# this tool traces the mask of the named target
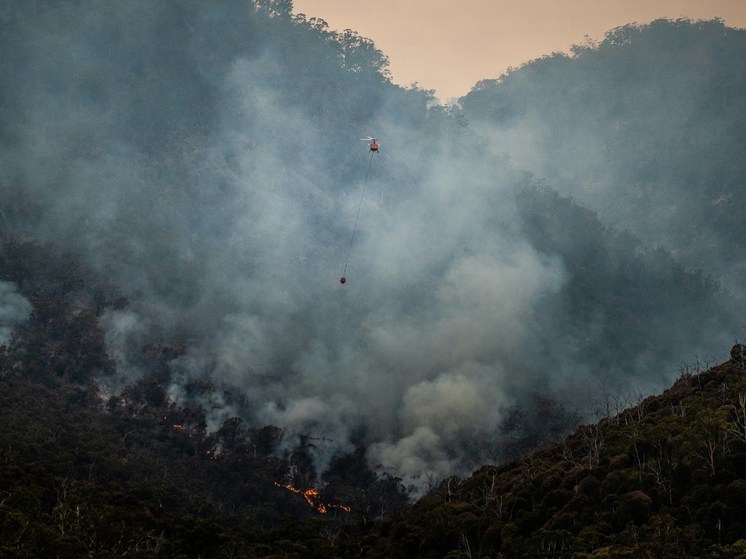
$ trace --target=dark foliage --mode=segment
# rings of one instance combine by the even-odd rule
[[[96,375],[110,373],[113,368],[106,354],[103,334],[97,322],[98,315],[106,307],[120,308],[126,306],[127,300],[115,290],[89,272],[87,278],[77,255],[59,252],[56,248],[5,238],[0,247],[0,279],[15,283],[33,306],[31,318],[19,328],[16,334],[16,342],[6,349],[6,364],[21,370],[24,377],[48,383],[61,379],[82,383],[89,381]]]
[[[726,27],[722,21],[680,21],[658,20],[646,25],[629,24],[609,31],[599,44],[575,45],[572,56],[552,54],[513,70],[499,79],[480,82],[461,101],[467,119],[476,126],[493,127],[500,136],[529,125],[536,134],[530,151],[537,154],[533,170],[541,177],[551,177],[554,186],[600,214],[602,219],[620,230],[630,229],[647,244],[659,243],[689,266],[704,268],[735,283],[744,270],[744,197],[740,194],[746,173],[743,154],[746,147],[746,94],[745,30]]]
[[[173,404],[166,389],[179,359],[188,353],[192,336],[205,335],[234,310],[229,296],[202,293],[212,253],[226,250],[226,261],[245,249],[229,245],[229,222],[248,208],[229,209],[239,181],[204,181],[209,169],[237,171],[274,153],[291,153],[325,185],[316,196],[290,189],[307,206],[321,208],[353,183],[357,167],[337,158],[339,145],[357,140],[327,132],[368,126],[384,105],[408,139],[426,135],[411,153],[424,153],[465,131],[457,110],[434,106],[428,91],[391,85],[383,53],[353,31],[331,32],[323,21],[292,15],[292,0],[220,1],[221,26],[216,30],[196,2],[162,1],[153,11],[134,9],[128,25],[155,29],[141,45],[108,19],[80,26],[88,50],[111,50],[111,55],[78,63],[75,48],[56,48],[55,35],[45,36],[48,57],[39,57],[28,42],[28,28],[76,29],[87,2],[15,2],[0,15],[7,52],[0,69],[9,82],[23,75],[23,87],[0,90],[0,120],[16,123],[0,130],[1,143],[17,148],[28,124],[55,131],[55,122],[36,122],[38,106],[57,116],[77,111],[96,116],[79,127],[75,117],[61,146],[52,149],[33,185],[2,175],[0,279],[15,286],[33,309],[0,351],[0,557],[561,557],[741,557],[746,551],[746,386],[742,345],[733,348],[731,361],[705,372],[686,366],[676,384],[660,396],[632,401],[616,391],[632,378],[663,384],[682,349],[717,348],[718,336],[737,329],[738,313],[715,279],[681,264],[703,262],[725,280],[743,265],[743,200],[736,191],[743,180],[743,33],[714,22],[665,22],[614,29],[602,44],[576,48],[575,57],[549,56],[479,86],[463,100],[464,116],[494,131],[543,121],[545,162],[535,169],[581,203],[533,183],[516,191],[518,239],[547,260],[557,260],[566,280],[531,313],[531,351],[501,360],[537,380],[599,376],[600,422],[580,426],[564,442],[550,446],[580,421],[559,390],[533,391],[505,407],[492,450],[460,428],[463,455],[510,463],[483,467],[468,479],[446,478],[410,507],[400,479],[371,471],[364,446],[334,457],[326,473],[317,471],[311,455],[317,440],[303,433],[291,441],[281,427],[248,425],[235,416],[210,432],[201,399],[215,393],[241,407],[246,397],[202,378],[184,381],[182,406]],[[130,357],[142,376],[111,396],[102,387],[118,371],[106,348],[102,315],[150,300],[178,308],[175,327],[164,336],[156,327]],[[256,97],[276,103],[277,115],[297,110],[328,143],[323,153],[306,149],[294,135],[269,123],[261,102],[230,104],[227,89],[258,85]],[[262,131],[221,153],[219,163],[207,166],[214,132],[233,118],[241,129]],[[302,333],[281,332],[273,374],[291,366],[285,342],[306,346],[300,315],[285,323]],[[121,172],[78,177],[67,165],[109,158],[126,162]],[[401,200],[420,185],[414,165],[397,175]],[[448,144],[453,153],[487,154],[476,132],[465,145]],[[438,288],[429,278],[407,302],[414,310]],[[497,193],[468,209],[501,216]],[[226,79],[239,56],[248,67],[239,86]],[[614,204],[587,186],[598,181],[614,192]],[[183,210],[207,207],[218,217],[213,223]],[[98,213],[98,195],[124,212]],[[239,270],[250,277],[260,265],[249,258]],[[451,240],[435,225],[432,244]],[[89,201],[94,210],[82,225],[78,217]],[[681,72],[693,60],[708,72]],[[139,264],[147,263],[152,276],[142,282]],[[106,145],[111,128],[119,133],[117,146]],[[485,156],[479,180],[496,161]],[[439,224],[443,216],[423,215],[421,221]],[[593,145],[604,157],[583,159]],[[317,247],[331,234],[321,226]],[[303,216],[321,222],[324,211]],[[448,264],[434,259],[431,272]]]
[[[362,449],[348,456],[339,456],[325,479],[318,478],[302,444],[290,453],[279,452],[284,430],[275,427],[249,428],[236,418],[226,421],[219,430],[207,434],[204,409],[173,406],[164,392],[164,359],[178,355],[179,349],[152,343],[143,348],[143,365],[151,372],[116,396],[105,397],[96,380],[110,368],[97,319],[95,296],[113,306],[126,303],[96,282],[86,283],[93,275],[71,255],[57,256],[51,248],[7,239],[3,242],[2,279],[15,281],[34,304],[32,316],[15,331],[12,341],[0,351],[0,557],[141,556],[145,557],[266,556],[328,557],[334,543],[354,522],[369,522],[407,503],[400,480],[371,472]],[[277,484],[301,488],[323,487],[313,502]],[[185,387],[196,394],[214,391],[208,384]]]
[[[704,372],[685,372],[669,390],[595,423],[581,426],[563,442],[542,451],[533,451],[503,466],[482,468],[468,479],[438,488],[411,507],[394,513],[361,541],[364,557],[411,558],[442,557],[589,557],[600,558],[643,557],[740,557],[746,548],[746,501],[742,498],[746,485],[746,435],[744,431],[746,380],[740,362],[734,360]]]
[[[699,334],[689,348],[690,355],[706,355],[713,342],[728,344],[728,339],[712,340],[712,332],[738,331],[741,319],[733,310],[733,295],[725,291],[716,281],[699,270],[687,269],[664,248],[647,246],[628,230],[620,231],[604,225],[596,214],[546,186],[531,185],[519,189],[516,195],[525,235],[540,252],[561,258],[567,279],[558,295],[543,301],[542,320],[537,327],[544,332],[542,339],[552,341],[536,352],[543,360],[557,363],[560,368],[578,366],[577,355],[593,356],[583,364],[603,373],[616,391],[643,375],[648,381],[660,370],[663,382],[671,374],[661,369],[666,365],[679,361],[678,327]],[[673,329],[665,323],[678,325]]]

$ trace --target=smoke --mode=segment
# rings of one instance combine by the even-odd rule
[[[374,462],[386,465],[396,473],[411,479],[426,473],[441,476],[445,473],[462,471],[464,465],[460,463],[462,456],[448,451],[463,446],[463,441],[476,434],[477,438],[485,439],[494,433],[495,426],[499,424],[503,409],[507,406],[505,372],[494,367],[467,363],[456,370],[447,372],[409,387],[404,393],[400,419],[402,427],[398,438],[389,438],[372,446],[371,455]]]
[[[657,20],[646,26],[632,24],[608,31],[601,44],[574,46],[572,56],[553,54],[509,73],[498,80],[483,80],[461,101],[473,127],[490,138],[491,145],[516,165],[548,180],[552,186],[598,213],[605,223],[621,230],[629,230],[648,244],[664,246],[688,267],[703,269],[741,297],[744,261],[742,220],[737,217],[744,208],[739,193],[745,172],[742,154],[746,144],[743,137],[744,75],[746,68],[740,53],[746,43],[746,30],[727,28],[721,20],[699,21],[679,20]]]
[[[24,296],[18,293],[16,285],[10,282],[0,281],[0,345],[6,344],[10,341],[12,334],[14,328],[29,318],[32,310],[32,305]]]
[[[4,15],[9,41],[19,54],[2,69],[3,86],[15,85],[5,98],[1,181],[28,189],[31,210],[12,225],[22,233],[76,247],[100,271],[116,279],[132,304],[125,310],[108,310],[101,318],[109,354],[117,365],[116,388],[147,375],[141,349],[153,339],[184,344],[185,351],[169,363],[168,396],[179,403],[188,400],[187,383],[207,378],[222,390],[242,393],[244,403],[239,406],[216,394],[203,399],[211,429],[233,414],[257,425],[276,424],[291,434],[309,434],[326,440],[314,448],[320,471],[336,454],[367,443],[371,462],[412,480],[461,472],[479,452],[468,445],[494,438],[506,411],[535,393],[550,390],[559,400],[584,409],[595,364],[579,342],[549,331],[562,322],[562,306],[553,303],[571,279],[560,255],[537,248],[527,233],[514,196],[521,170],[544,158],[528,125],[492,143],[433,103],[427,92],[401,89],[376,72],[340,67],[339,46],[324,28],[257,11],[247,2],[66,2],[27,8],[25,2],[12,3]],[[368,163],[371,167],[345,285],[339,283]],[[382,148],[372,159],[360,137],[379,136]],[[28,304],[6,288],[2,299],[15,298],[16,317],[28,312]],[[375,68],[377,52],[359,49]]]

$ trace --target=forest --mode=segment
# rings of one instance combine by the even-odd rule
[[[746,77],[745,32],[718,21],[663,20],[613,29],[599,43],[583,43],[480,82],[455,105],[440,105],[431,91],[392,83],[385,53],[353,30],[334,31],[321,19],[293,13],[291,0],[48,1],[10,1],[0,14],[5,56],[0,59],[0,452],[0,556],[289,557],[740,557],[746,550],[740,495],[743,483],[742,282]],[[360,137],[380,138],[380,151],[372,156]],[[346,285],[338,282],[350,246]]]

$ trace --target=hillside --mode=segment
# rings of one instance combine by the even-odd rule
[[[668,518],[650,480],[658,437],[631,459],[628,404],[671,386],[684,362],[719,363],[743,333],[743,195],[743,101],[746,97],[745,34],[719,22],[663,21],[611,30],[603,42],[535,60],[495,80],[482,82],[456,106],[439,106],[428,90],[392,84],[384,52],[354,31],[333,32],[323,20],[292,14],[292,0],[121,0],[8,0],[0,13],[5,55],[0,61],[0,360],[4,422],[2,463],[8,467],[0,503],[6,521],[3,554],[46,555],[51,544],[68,554],[141,552],[162,555],[316,553],[438,556],[445,552],[531,554],[529,531],[553,526],[566,537],[551,544],[590,553],[592,546],[569,519],[552,516],[573,501],[559,477],[580,480],[613,461],[627,473],[618,492],[590,492],[604,523],[593,547],[618,546],[628,525],[603,508],[602,493],[651,500],[638,524]],[[480,516],[472,482],[458,481],[484,465],[474,481],[498,473],[507,488],[527,459],[599,415],[607,418],[596,429],[610,429],[595,464],[584,464],[583,428],[565,443],[572,458],[552,458],[544,477],[557,494],[537,509],[516,503],[522,518]],[[437,511],[438,490],[379,529],[368,527],[412,499],[428,494],[442,480],[476,521],[464,538],[443,528],[431,545],[418,511]],[[723,515],[717,540],[710,516],[686,517],[672,489],[666,506],[679,529],[696,523],[703,532],[685,541],[693,549],[736,545],[737,526]],[[722,455],[713,450],[710,469],[682,455],[686,492],[698,485],[717,488],[722,470],[740,474],[731,458],[741,442],[729,433]],[[741,385],[729,376],[722,393],[736,406]],[[714,373],[678,380],[674,392]],[[361,137],[378,137],[381,149],[373,154]],[[688,429],[710,429],[682,411]],[[636,425],[647,428],[648,404]],[[712,416],[732,422],[725,408]],[[452,502],[445,518],[460,514]]]
[[[743,346],[737,345],[729,362],[701,372],[697,363],[683,369],[677,382],[662,394],[626,407],[632,396],[602,393],[607,413],[599,421],[581,426],[562,442],[538,449],[500,466],[485,466],[466,479],[447,477],[416,503],[407,506],[399,480],[378,476],[369,470],[360,451],[336,461],[323,479],[321,495],[308,498],[279,486],[287,484],[306,489],[311,474],[301,449],[282,458],[273,451],[283,432],[277,428],[248,429],[233,419],[212,435],[204,431],[204,413],[169,405],[157,383],[144,384],[106,401],[97,390],[50,378],[45,385],[23,380],[23,371],[9,361],[4,351],[0,391],[1,557],[82,556],[188,557],[200,555],[246,557],[499,557],[741,557],[746,550],[746,430],[746,364]]]
[[[739,557],[744,547],[743,513],[746,467],[744,346],[734,346],[731,361],[703,372],[700,362],[681,367],[676,383],[658,397],[598,384],[595,398],[601,421],[583,425],[560,444],[553,444],[577,417],[550,400],[537,398],[507,413],[496,456],[519,456],[501,466],[485,466],[467,478],[432,479],[430,492],[411,506],[401,480],[371,471],[365,447],[337,456],[323,473],[314,469],[313,448],[324,443],[309,436],[285,447],[286,431],[275,426],[252,427],[233,417],[209,431],[203,401],[221,391],[199,381],[186,386],[194,406],[180,406],[169,397],[167,364],[184,349],[155,343],[142,347],[142,365],[148,374],[116,395],[107,394],[105,375],[115,374],[107,355],[99,320],[109,308],[126,308],[128,301],[70,253],[58,256],[53,247],[3,240],[3,285],[18,285],[32,304],[30,316],[16,327],[9,342],[0,347],[0,452],[2,556],[14,557],[140,554],[145,557],[216,556],[275,557],[442,557],[446,556],[585,557]],[[572,212],[572,204],[542,190],[524,192],[535,217],[541,199]],[[614,236],[595,235],[597,242],[609,242]],[[224,400],[240,398],[240,394],[222,393]],[[319,494],[299,494],[318,487]]]
[[[466,480],[448,479],[413,506],[396,512],[362,540],[364,557],[410,558],[441,557],[583,557],[606,558],[639,557],[742,557],[746,550],[746,369],[742,345],[736,345],[731,361],[701,372],[695,367],[687,367],[673,386],[660,395],[648,397],[632,407],[621,409],[623,401],[613,394],[601,394],[608,404],[608,415],[597,422],[581,426],[564,441],[501,466],[483,467]]]
[[[242,397],[197,380],[184,387],[192,406],[177,405],[166,391],[166,364],[184,349],[157,343],[142,347],[141,364],[148,372],[143,378],[114,394],[107,392],[107,377],[115,374],[114,365],[104,351],[104,337],[99,320],[108,308],[125,308],[128,302],[70,253],[59,256],[47,246],[3,240],[2,285],[6,292],[3,320],[9,317],[8,277],[29,295],[33,310],[0,349],[0,557],[77,557],[90,554],[100,557],[168,557],[229,556],[234,552],[263,557],[270,550],[295,549],[305,549],[304,557],[320,557],[332,547],[317,531],[336,532],[343,526],[375,519],[408,502],[400,479],[371,471],[361,448],[336,456],[324,473],[315,471],[311,451],[320,442],[304,435],[298,443],[281,428],[269,425],[253,428],[234,416],[210,431],[204,402],[219,395],[226,401]],[[323,490],[305,497],[301,493],[318,487]]]
[[[704,269],[739,294],[745,256],[742,240],[746,232],[740,216],[744,210],[743,182],[746,175],[745,151],[746,63],[742,54],[746,45],[746,30],[726,27],[722,21],[659,20],[646,25],[629,24],[609,31],[601,42],[577,44],[570,55],[552,54],[512,70],[498,79],[481,81],[461,101],[468,124],[480,129],[516,164],[546,179],[563,194],[598,213],[603,222],[620,230],[628,229],[646,243],[662,245],[689,267]]]
[[[309,490],[309,457],[301,449],[285,456],[274,453],[283,433],[278,428],[248,429],[235,418],[213,434],[205,434],[203,413],[168,405],[155,382],[128,390],[125,395],[104,401],[94,388],[84,389],[67,383],[49,388],[23,380],[4,370],[0,383],[0,444],[0,557],[198,557],[260,557],[333,556],[333,537],[345,526],[369,521],[407,503],[399,480],[378,476],[369,470],[361,453],[353,453],[332,464],[321,492],[307,498],[282,486]]]

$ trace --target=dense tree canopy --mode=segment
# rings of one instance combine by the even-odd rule
[[[275,556],[467,557],[480,556],[737,556],[742,552],[743,390],[738,359],[703,373],[695,361],[715,363],[742,333],[744,122],[746,34],[720,22],[662,21],[613,29],[601,43],[577,45],[571,55],[552,54],[477,85],[457,106],[438,106],[431,91],[391,83],[386,55],[353,30],[332,31],[322,19],[292,14],[292,0],[24,1],[9,1],[0,14],[4,51],[0,64],[0,417],[0,556]],[[348,246],[354,248],[349,281],[341,288],[338,279]],[[376,159],[359,139],[371,134],[382,140]],[[681,377],[663,397],[643,399],[670,386],[679,370]],[[350,242],[353,219],[361,209],[358,235]]]

